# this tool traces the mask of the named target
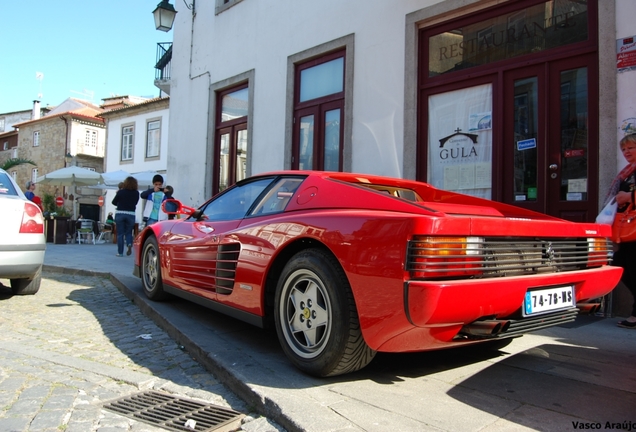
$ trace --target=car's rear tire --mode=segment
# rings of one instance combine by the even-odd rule
[[[164,292],[161,271],[161,264],[158,245],[155,236],[150,236],[145,241],[142,249],[141,262],[141,272],[142,286],[147,297],[152,300],[159,301],[165,299],[168,295]]]
[[[36,294],[39,290],[41,283],[41,272],[42,268],[40,267],[37,271],[35,275],[32,279],[24,278],[14,279],[10,279],[11,290],[14,295],[31,295]]]
[[[366,366],[375,356],[375,351],[368,347],[362,336],[359,320],[351,288],[344,272],[336,259],[328,253],[318,249],[309,249],[296,254],[286,264],[277,283],[275,302],[275,321],[278,338],[285,353],[295,366],[307,373],[318,377],[334,376],[359,370]]]

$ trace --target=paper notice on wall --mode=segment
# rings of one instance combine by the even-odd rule
[[[617,71],[620,72],[636,69],[636,36],[632,36],[630,37],[617,40]]]
[[[588,179],[585,178],[581,179],[569,179],[568,182],[568,193],[583,193],[587,192],[587,180]]]
[[[479,113],[469,114],[469,131],[475,131],[491,129],[492,127],[492,117],[491,112],[483,112]]]
[[[460,182],[459,177],[459,165],[454,165],[452,166],[448,166],[444,167],[443,189],[448,190],[458,190]]]
[[[474,188],[491,188],[492,182],[491,178],[492,168],[492,164],[488,162],[481,163],[475,163],[475,177]]]

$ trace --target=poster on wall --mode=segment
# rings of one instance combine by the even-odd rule
[[[635,40],[636,36],[632,36],[630,37],[617,40],[617,71],[622,72],[630,70],[636,70],[636,42]]]
[[[463,193],[474,196],[491,199],[492,193],[492,85],[486,84],[430,96],[428,102],[429,107],[428,156],[428,182],[437,188]]]

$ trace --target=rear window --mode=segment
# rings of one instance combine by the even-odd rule
[[[13,183],[8,175],[4,173],[0,173],[0,195],[4,195],[19,196],[15,188]]]
[[[410,201],[417,202],[422,202],[423,200],[416,191],[411,189],[396,187],[381,185],[372,184],[358,183],[357,185],[369,188],[377,191],[383,193]]]

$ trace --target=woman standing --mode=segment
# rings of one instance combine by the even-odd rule
[[[615,196],[618,208],[616,212],[624,212],[631,203],[635,202],[636,178],[636,134],[631,134],[624,137],[619,143],[622,153],[628,164],[618,175],[614,180],[606,197],[605,204]],[[623,274],[621,280],[628,288],[634,298],[631,314],[627,319],[619,322],[617,326],[625,328],[636,329],[636,242],[621,242],[618,246],[618,250],[614,253],[613,264],[623,268]]]
[[[134,177],[130,176],[124,180],[123,185],[117,192],[111,203],[116,206],[115,222],[117,233],[117,252],[116,256],[123,257],[124,244],[128,245],[126,255],[131,255],[133,238],[132,234],[135,222],[136,206],[139,200],[138,183]]]

